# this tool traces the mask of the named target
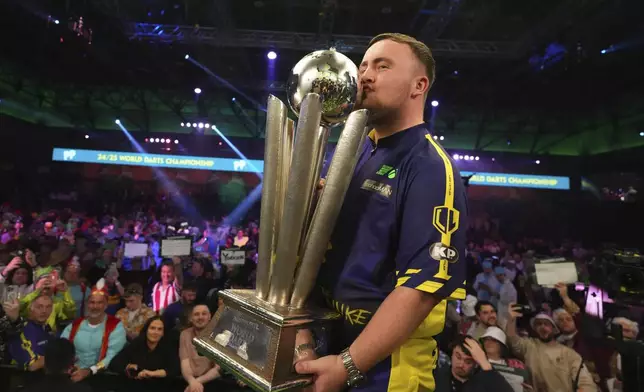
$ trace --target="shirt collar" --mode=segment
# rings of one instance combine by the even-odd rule
[[[408,143],[413,144],[417,143],[419,138],[423,138],[426,133],[427,135],[427,128],[425,122],[395,133],[389,136],[380,139],[376,142],[376,138],[375,129],[373,129],[369,132],[368,137],[372,147],[383,148],[390,148],[399,146],[399,145]]]

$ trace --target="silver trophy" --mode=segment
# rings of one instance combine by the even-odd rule
[[[293,120],[288,119],[286,105],[274,96],[268,97],[260,230],[256,290],[225,290],[218,293],[224,302],[214,316],[206,335],[195,339],[194,344],[199,352],[218,363],[257,391],[279,391],[306,386],[312,378],[294,373],[296,334],[300,328],[312,328],[336,318],[337,314],[307,306],[307,299],[312,290],[358,159],[358,154],[367,132],[366,126],[368,115],[366,110],[353,111],[357,96],[357,66],[348,58],[332,49],[310,53],[296,64],[289,79],[287,90],[290,107],[299,118],[295,133]],[[318,185],[326,151],[330,127],[346,121],[328,170],[324,187],[318,193]]]

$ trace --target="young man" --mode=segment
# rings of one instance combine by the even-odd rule
[[[357,107],[369,110],[371,131],[359,159],[318,278],[321,293],[329,305],[342,313],[345,320],[343,330],[336,342],[336,354],[312,361],[299,362],[296,367],[298,373],[314,375],[316,392],[336,392],[348,386],[367,391],[404,391],[430,390],[434,388],[433,369],[438,357],[437,342],[433,339],[444,329],[447,298],[464,299],[466,204],[465,190],[458,171],[445,151],[433,138],[423,120],[426,97],[434,79],[435,64],[430,50],[423,43],[403,34],[382,34],[372,40],[359,68],[359,87]]]
[[[179,347],[179,353],[182,376],[188,385],[184,392],[204,392],[204,386],[206,390],[210,390],[214,387],[207,383],[220,376],[219,367],[207,358],[199,355],[196,350],[192,342],[193,338],[202,333],[209,323],[211,319],[211,314],[209,308],[203,304],[197,304],[193,306],[190,319],[192,326],[181,333]]]
[[[146,322],[151,318],[155,316],[155,312],[143,303],[143,289],[141,285],[137,283],[131,283],[124,292],[125,304],[126,306],[118,311],[115,317],[122,321],[121,322],[126,331],[128,341],[134,340],[139,334]]]
[[[466,335],[478,340],[486,331],[490,326],[497,326],[497,311],[493,304],[487,301],[480,300],[476,304],[474,308],[476,315],[476,322],[472,324]]]

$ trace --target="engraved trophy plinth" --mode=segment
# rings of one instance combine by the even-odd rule
[[[263,182],[261,208],[256,290],[223,290],[219,294],[223,301],[206,330],[207,334],[193,340],[199,353],[211,359],[257,391],[281,391],[305,386],[311,382],[311,377],[295,374],[294,365],[297,331],[302,328],[313,329],[338,317],[335,313],[307,306],[306,300],[311,292],[358,158],[358,153],[367,133],[366,125],[368,114],[366,110],[353,111],[357,95],[357,67],[350,59],[332,49],[310,53],[296,64],[288,81],[287,93],[290,106],[299,118],[295,132],[294,122],[288,119],[286,105],[274,96],[268,98]],[[316,191],[322,169],[330,127],[346,121],[328,170],[324,187],[317,195]]]

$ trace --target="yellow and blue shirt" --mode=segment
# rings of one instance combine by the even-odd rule
[[[366,141],[346,196],[318,277],[319,290],[327,304],[342,314],[344,320],[341,334],[334,338],[341,341],[340,348],[348,347],[362,331],[385,298],[397,287],[402,286],[434,294],[443,299],[407,341],[388,358],[377,365],[367,373],[367,381],[359,390],[376,391],[409,392],[434,389],[433,371],[438,357],[437,343],[433,338],[443,330],[445,321],[446,299],[465,299],[465,240],[467,209],[465,190],[459,172],[444,149],[430,135],[424,123],[374,142],[373,135]]]
[[[24,370],[28,370],[30,365],[37,361],[40,357],[44,355],[46,345],[52,337],[51,332],[51,328],[46,324],[42,325],[31,321],[25,321],[20,332],[20,333],[13,336],[9,342],[9,352],[13,364]]]

